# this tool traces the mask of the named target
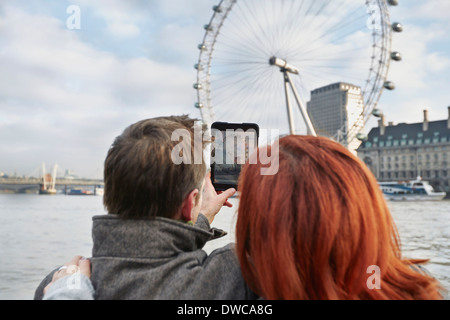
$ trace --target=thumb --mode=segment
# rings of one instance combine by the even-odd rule
[[[79,264],[80,272],[85,275],[89,278],[90,278],[91,274],[90,261],[87,259],[83,259],[79,261]]]

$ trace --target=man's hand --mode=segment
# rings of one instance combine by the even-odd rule
[[[209,222],[212,223],[216,215],[221,209],[223,206],[232,207],[232,204],[227,200],[231,197],[236,193],[236,189],[232,188],[222,192],[217,193],[211,181],[211,174],[209,171],[205,179],[205,184],[204,184],[202,204],[200,211],[203,215],[205,215]]]

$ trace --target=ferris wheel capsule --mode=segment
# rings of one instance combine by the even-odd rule
[[[392,52],[391,54],[391,58],[395,61],[400,61],[402,60],[402,56],[401,53],[397,52]]]
[[[397,6],[399,4],[398,0],[388,0],[389,5],[393,6]]]
[[[384,83],[384,88],[390,90],[395,90],[395,88],[396,88],[394,83],[390,81],[388,81]]]
[[[396,22],[392,24],[392,27],[393,31],[398,32],[398,33],[403,32],[403,25],[400,23]]]
[[[368,135],[364,133],[360,133],[356,135],[356,138],[361,141],[363,141],[363,142],[368,140]]]
[[[372,113],[372,115],[378,118],[382,117],[383,113],[380,109],[374,109]]]

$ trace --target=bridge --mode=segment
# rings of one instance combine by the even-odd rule
[[[0,178],[0,193],[34,193],[38,191],[43,182],[43,178],[18,178],[15,177],[11,178]],[[88,187],[103,186],[104,184],[103,180],[87,179],[56,179],[55,187],[59,190],[65,190],[76,187]]]

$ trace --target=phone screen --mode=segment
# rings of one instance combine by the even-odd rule
[[[218,191],[223,191],[230,188],[237,189],[239,176],[241,172],[243,165],[248,162],[251,155],[258,148],[259,128],[257,124],[237,124],[218,122],[213,124],[211,130],[212,138],[211,161],[211,176],[214,187]]]

